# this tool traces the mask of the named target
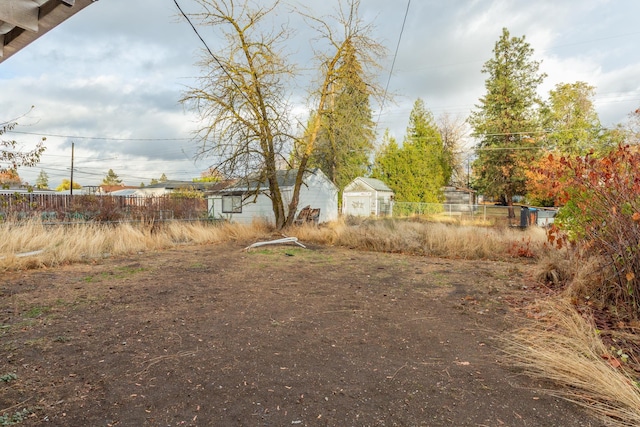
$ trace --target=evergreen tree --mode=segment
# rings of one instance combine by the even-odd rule
[[[347,42],[344,47],[345,52],[337,69],[336,76],[331,88],[326,112],[322,115],[320,128],[315,148],[309,161],[310,166],[318,166],[341,191],[354,178],[368,174],[369,158],[373,150],[374,130],[375,125],[372,118],[372,113],[369,100],[370,93],[368,87],[363,78],[363,70],[351,43]]]
[[[162,173],[162,174],[158,181],[159,182],[163,183],[168,181],[168,179],[166,175],[164,174],[166,173]]]
[[[414,188],[412,201],[436,203],[442,201],[442,187],[448,183],[451,177],[452,169],[449,156],[447,156],[438,127],[431,112],[427,110],[422,99],[417,99],[411,113],[403,150],[407,152],[406,159],[409,163]]]
[[[102,183],[104,185],[113,185],[111,186],[121,185],[122,181],[115,172],[111,169],[109,169],[107,174],[103,180]]]
[[[41,170],[36,180],[36,188],[39,189],[47,189],[49,188],[49,184],[48,182],[49,178],[47,173],[43,170]]]
[[[442,199],[442,187],[447,184],[451,176],[452,167],[444,149],[441,137],[432,114],[426,109],[423,101],[419,98],[414,104],[410,117],[406,135],[402,148],[386,134],[384,143],[376,156],[372,175],[386,183],[395,192],[397,201],[410,202],[440,203]]]
[[[404,169],[405,164],[401,158],[402,154],[399,146],[394,138],[390,136],[388,129],[384,135],[382,144],[375,156],[371,176],[384,182],[394,191],[396,200],[404,201],[406,198],[404,194],[403,178],[405,174]]]
[[[485,84],[486,92],[468,120],[473,128],[473,135],[479,139],[477,157],[473,164],[476,188],[486,196],[498,198],[509,206],[513,206],[513,196],[525,194],[527,166],[535,159],[540,142],[539,107],[542,103],[537,94],[537,89],[544,79],[545,74],[539,72],[539,62],[532,60],[533,50],[523,37],[511,37],[508,30],[504,28],[501,36],[494,46],[494,57],[485,63],[482,72],[488,74]],[[512,207],[509,211],[510,218],[515,216]]]

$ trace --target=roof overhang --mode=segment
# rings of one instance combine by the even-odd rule
[[[61,23],[97,0],[0,0],[0,62],[4,61]]]

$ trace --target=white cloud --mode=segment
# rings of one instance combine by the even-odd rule
[[[71,141],[75,142],[82,184],[98,183],[110,167],[128,183],[137,184],[165,173],[171,178],[191,178],[210,165],[205,161],[193,162],[196,145],[190,139],[195,117],[178,103],[182,90],[202,72],[195,64],[203,47],[187,23],[178,20],[174,3],[151,0],[103,0],[93,4],[0,65],[0,102],[3,120],[20,116],[35,104],[35,111],[20,120],[19,130],[66,137],[47,137],[48,149],[39,167],[21,172],[33,182],[41,167],[59,180],[68,174]],[[628,112],[640,106],[640,58],[637,53],[640,35],[635,22],[640,13],[640,4],[632,0],[543,0],[534,2],[522,0],[460,0],[455,2],[433,1],[412,1],[388,89],[397,95],[394,102],[386,103],[382,112],[376,111],[374,118],[380,117],[379,134],[387,127],[401,141],[414,100],[421,97],[436,116],[443,113],[466,116],[484,93],[483,63],[491,57],[494,45],[505,26],[515,36],[525,35],[548,78],[540,90],[545,94],[559,82],[585,81],[597,88],[596,104],[603,123],[610,125],[624,120]],[[362,0],[361,17],[375,21],[375,38],[390,49],[378,81],[385,87],[408,3],[383,0]],[[290,40],[291,59],[300,59],[302,67],[313,72],[311,32],[301,19],[284,12],[278,17],[298,26],[299,33]],[[291,99],[300,101],[292,109],[297,115],[307,112],[305,81],[291,87]],[[313,14],[334,13],[337,0],[306,3]],[[209,26],[199,30],[215,53],[224,41]],[[26,147],[38,141],[38,135],[16,134]],[[182,0],[182,7],[194,7],[194,3]]]

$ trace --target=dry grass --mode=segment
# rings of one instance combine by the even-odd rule
[[[537,282],[544,284],[550,288],[555,289],[566,289],[567,286],[574,281],[577,269],[581,267],[581,262],[574,256],[573,252],[564,248],[561,250],[548,250],[542,251],[542,255],[538,258],[534,270],[534,276]]]
[[[136,224],[124,223],[117,225],[86,224],[53,226],[46,226],[38,221],[21,223],[5,223],[0,226],[0,270],[35,268],[77,262],[81,262],[106,256],[128,254],[145,251],[160,250],[183,244],[203,244],[230,241],[246,241],[267,236],[270,230],[265,224],[257,223],[247,226],[227,224],[217,225],[206,223],[192,223],[174,222],[163,224]],[[39,253],[21,256],[34,250]]]
[[[299,226],[286,231],[287,236],[294,236],[304,243],[342,246],[367,250],[470,259],[506,259],[513,256],[536,256],[539,280],[560,287],[567,286],[566,296],[575,302],[594,295],[597,283],[590,283],[594,265],[567,257],[567,253],[548,250],[545,231],[534,227],[526,230],[503,228],[388,219],[380,220],[338,221],[320,226]],[[640,425],[640,394],[637,385],[619,369],[612,367],[604,357],[608,352],[593,325],[581,317],[570,304],[557,300],[540,304],[537,313],[543,313],[542,319],[519,331],[509,339],[505,349],[511,363],[521,366],[526,373],[552,382],[559,386],[550,392],[585,406],[607,421],[620,426]],[[0,224],[0,270],[34,268],[89,260],[106,256],[165,249],[177,245],[218,243],[228,241],[246,243],[281,238],[280,234],[261,222],[250,225],[169,222],[165,224],[123,224],[116,226],[103,225],[45,226],[38,222]],[[22,257],[16,255],[31,251],[43,251],[35,255]]]
[[[220,224],[177,222],[161,224],[136,224],[124,223],[117,225],[86,224],[57,226],[45,225],[37,221],[20,223],[5,223],[0,226],[0,269],[32,268],[84,261],[111,255],[120,255],[152,250],[159,250],[182,244],[205,244],[229,241],[247,242],[274,238],[273,229],[261,222],[245,225],[225,223]],[[469,259],[504,259],[522,252],[531,256],[544,252],[545,233],[541,229],[534,228],[524,231],[518,229],[481,227],[466,225],[388,219],[384,220],[362,220],[350,223],[341,220],[319,227],[310,225],[291,228],[286,235],[296,237],[303,242],[350,247],[366,250]],[[24,257],[19,255],[33,251],[43,251],[37,254]]]
[[[581,316],[568,301],[556,300],[541,303],[537,310],[541,315],[539,321],[516,332],[506,344],[507,363],[519,366],[529,375],[554,383],[559,387],[548,390],[552,394],[574,402],[586,408],[607,423],[618,426],[640,426],[640,390],[634,380],[620,368],[614,367],[614,359],[603,343],[593,323]]]
[[[407,220],[385,220],[363,220],[348,224],[343,221],[338,221],[323,227],[304,226],[292,229],[288,234],[305,241],[328,245],[336,245],[374,251],[403,253],[432,256],[468,259],[503,259],[513,256],[519,256],[519,247],[529,256],[538,256],[545,252],[546,235],[544,230],[536,227],[525,230],[513,228],[493,228],[435,222],[422,222]]]

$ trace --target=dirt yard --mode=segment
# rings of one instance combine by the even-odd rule
[[[26,408],[31,412],[20,425],[82,426],[601,426],[579,408],[541,392],[540,385],[522,376],[500,358],[500,338],[526,318],[520,303],[536,297],[528,264],[440,259],[322,247],[273,246],[243,251],[244,244],[235,244],[187,247],[120,258],[109,257],[85,264],[33,271],[3,273],[0,282],[0,414],[14,414]]]

